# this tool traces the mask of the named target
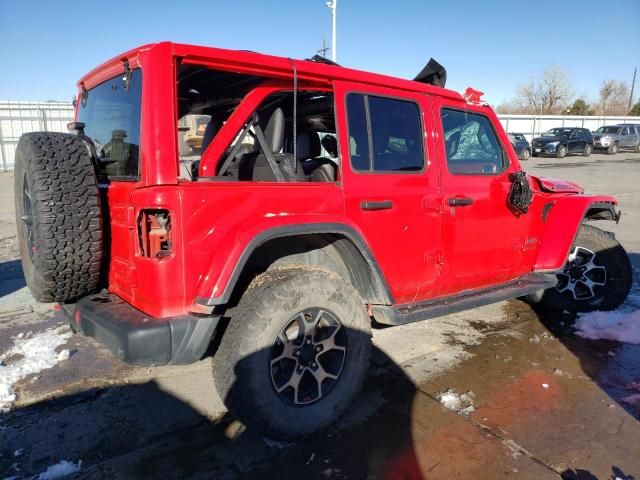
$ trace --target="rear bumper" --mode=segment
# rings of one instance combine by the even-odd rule
[[[75,331],[96,339],[126,363],[133,365],[148,365],[187,364],[200,360],[210,343],[220,319],[220,316],[204,316],[186,315],[160,319],[151,317],[138,310],[114,294],[100,293],[81,298],[76,304],[63,305],[62,310],[68,315],[71,328]]]

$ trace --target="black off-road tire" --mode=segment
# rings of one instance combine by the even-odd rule
[[[607,148],[607,154],[612,155],[613,155],[619,152],[619,147],[617,143],[615,143],[613,144]]]
[[[70,302],[95,291],[99,281],[102,256],[102,219],[98,186],[94,167],[89,153],[83,141],[75,135],[51,132],[34,132],[22,135],[18,143],[15,156],[14,179],[17,231],[21,254],[23,270],[28,287],[36,300],[42,302]]]
[[[579,313],[600,310],[613,310],[620,306],[625,300],[630,290],[632,283],[632,267],[628,256],[625,250],[612,234],[590,225],[583,224],[580,229],[572,247],[578,246],[589,250],[596,255],[592,262],[599,267],[604,267],[606,279],[603,286],[594,289],[595,294],[592,298],[576,299],[571,291],[562,292],[556,287],[526,296],[524,300],[543,311]],[[566,275],[562,275],[558,277],[561,282],[566,281]],[[561,289],[564,283],[559,283]]]
[[[306,266],[286,266],[265,272],[255,278],[236,306],[229,313],[230,320],[214,359],[214,379],[217,390],[232,414],[244,424],[270,438],[286,441],[300,440],[328,427],[344,413],[360,389],[368,370],[371,348],[370,320],[367,315],[364,303],[357,291],[339,276],[332,272]],[[272,365],[274,345],[281,330],[299,313],[310,308],[319,308],[333,313],[342,324],[346,335],[344,339],[346,348],[340,374],[330,390],[316,401],[307,405],[294,405],[286,401],[274,386]]]
[[[591,144],[586,144],[582,154],[583,157],[589,157],[591,154],[593,150],[593,148]]]

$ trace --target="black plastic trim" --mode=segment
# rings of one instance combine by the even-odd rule
[[[72,330],[96,339],[126,363],[133,365],[172,365],[193,363],[203,356],[210,343],[220,318],[219,316],[204,316],[186,315],[164,318],[151,317],[138,310],[116,295],[109,293],[99,293],[82,298],[74,305],[65,305],[62,310],[68,315]]]
[[[382,296],[382,302],[390,306],[394,303],[393,298],[381,269],[369,248],[357,231],[348,225],[337,223],[316,223],[312,224],[292,225],[272,228],[264,231],[252,239],[241,255],[223,292],[219,297],[198,297],[195,302],[200,305],[211,306],[222,305],[228,302],[235,286],[251,254],[262,244],[272,239],[303,234],[337,234],[344,235],[357,249],[371,269],[373,278],[376,284],[371,287]]]
[[[376,322],[387,325],[400,325],[415,322],[449,314],[501,301],[519,297],[555,286],[558,278],[553,274],[531,274],[509,282],[480,289],[464,291],[453,295],[415,303],[395,306],[372,306],[372,312]]]
[[[594,202],[589,205],[584,215],[584,219],[591,220],[607,220],[618,221],[619,216],[619,212],[617,212],[613,204],[604,202]]]

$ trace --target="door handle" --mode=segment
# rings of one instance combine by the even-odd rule
[[[365,200],[361,202],[360,206],[362,210],[369,210],[373,211],[380,210],[391,209],[393,206],[393,202],[389,200],[381,201],[371,201]]]
[[[451,206],[455,207],[462,206],[468,206],[472,204],[473,203],[473,199],[468,197],[452,197],[447,200],[448,205]]]

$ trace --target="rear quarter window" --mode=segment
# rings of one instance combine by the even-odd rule
[[[78,105],[77,121],[85,124],[85,134],[94,142],[96,149],[96,154],[99,160],[98,176],[101,181],[108,180],[125,180],[134,181],[139,179],[139,159],[142,73],[140,69],[132,71],[129,85],[126,89],[121,75],[100,84],[89,90],[86,100]]]

